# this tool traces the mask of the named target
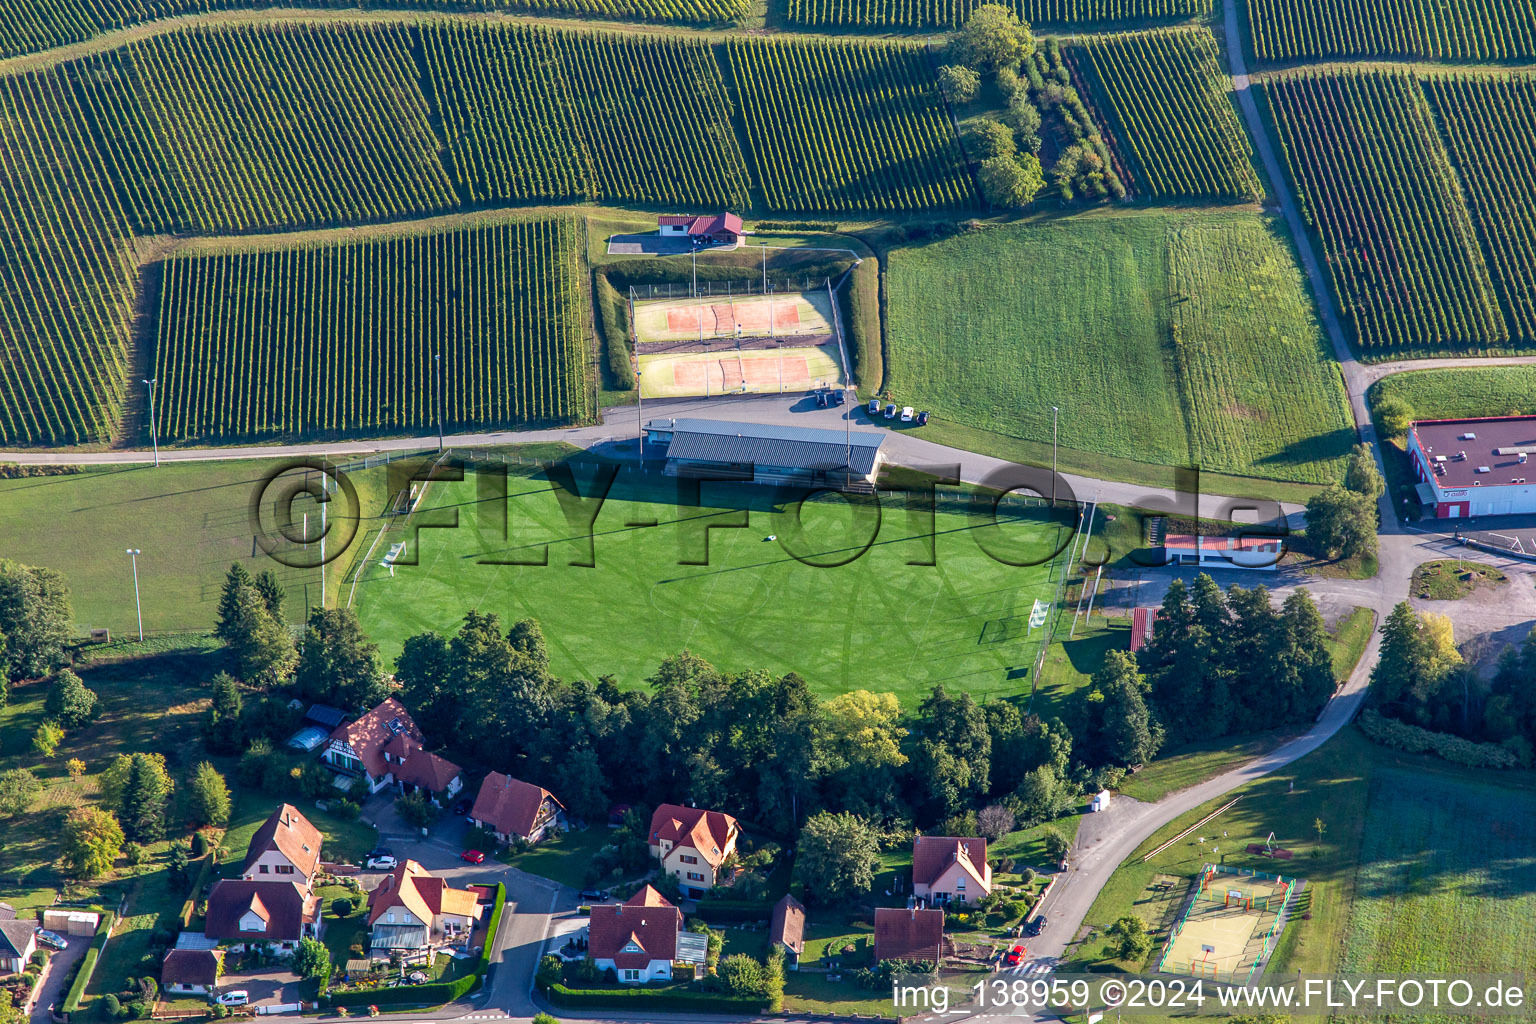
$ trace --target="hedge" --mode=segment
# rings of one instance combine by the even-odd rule
[[[698,902],[696,915],[708,922],[731,923],[765,920],[772,918],[773,904],[763,901],[735,900],[711,900],[705,899]]]
[[[762,997],[704,993],[676,988],[571,989],[562,984],[554,984],[547,992],[551,1002],[568,1007],[610,1007],[634,1009],[638,1011],[670,1009],[679,1012],[706,1012],[710,1011],[757,1016],[765,1005]]]
[[[116,916],[112,911],[104,911],[92,942],[90,946],[77,964],[75,977],[67,992],[62,1008],[63,1013],[68,1014],[77,1010],[85,989],[88,985],[101,952],[107,941]]]
[[[608,389],[616,391],[631,390],[635,384],[628,343],[628,318],[627,301],[613,285],[604,273],[594,273],[595,283],[595,307],[605,359],[605,382]]]
[[[1505,769],[1519,767],[1520,759],[1514,752],[1497,744],[1475,742],[1452,734],[1430,731],[1417,726],[1384,717],[1373,709],[1366,709],[1359,717],[1361,731],[1370,739],[1382,745],[1412,753],[1431,753],[1453,763],[1469,767]]]
[[[884,373],[880,311],[880,267],[877,259],[867,258],[853,269],[839,296],[853,375],[862,393],[872,397],[882,390]]]
[[[193,882],[188,899],[183,904],[180,917],[182,929],[188,928],[194,915],[199,896],[211,870],[214,858],[211,849],[201,859],[196,877]]]
[[[479,984],[489,965],[495,938],[498,933],[505,902],[506,892],[504,884],[498,882],[491,913],[486,926],[486,937],[481,956],[472,973],[450,982],[439,982],[417,985],[328,994],[326,1000],[332,1006],[360,1006],[389,1004],[436,1005],[450,1003],[464,997]]]

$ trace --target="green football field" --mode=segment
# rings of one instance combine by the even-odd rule
[[[1163,466],[1197,465],[1209,472],[1305,483],[1332,483],[1354,438],[1340,373],[1323,343],[1310,298],[1288,247],[1266,216],[1244,209],[1101,211],[1028,221],[891,252],[887,277],[889,320],[886,387],[894,401],[931,408],[940,441],[951,423],[1050,446],[1055,405],[1064,465],[1092,473],[1104,456]]]
[[[506,625],[525,616],[541,621],[555,673],[571,679],[613,675],[625,685],[639,685],[664,658],[686,648],[726,670],[797,671],[822,695],[857,689],[894,692],[910,702],[939,682],[981,697],[1026,693],[1043,628],[1029,631],[1027,621],[1036,598],[1049,605],[1057,589],[1052,561],[1070,534],[1049,520],[1044,509],[990,519],[954,510],[910,519],[901,496],[885,495],[877,522],[871,505],[811,502],[800,510],[771,504],[766,488],[704,483],[703,507],[677,497],[675,480],[656,477],[642,486],[622,477],[588,528],[570,524],[548,479],[516,475],[509,480],[505,535],[496,500],[482,500],[476,473],[460,483],[433,483],[416,516],[417,525],[455,509],[460,523],[456,529],[391,530],[362,571],[354,600],[364,626],[392,660],[406,637],[425,630],[452,632],[469,609],[498,613]],[[402,539],[415,566],[380,567],[382,555]],[[486,564],[545,558],[548,565]],[[708,565],[702,541],[709,528]]]

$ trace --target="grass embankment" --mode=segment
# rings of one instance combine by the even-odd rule
[[[458,529],[422,531],[414,553],[420,565],[397,567],[393,576],[371,561],[357,590],[362,624],[390,658],[409,635],[428,629],[451,633],[469,608],[498,613],[506,623],[529,615],[542,621],[555,674],[592,679],[611,672],[625,685],[639,685],[663,659],[686,647],[725,670],[796,671],[822,695],[860,688],[894,692],[912,704],[939,682],[981,699],[1024,693],[1042,631],[1028,635],[1027,619],[1034,600],[1054,600],[1048,560],[1067,538],[1036,509],[1028,520],[999,524],[961,513],[936,513],[931,535],[924,522],[835,501],[777,508],[766,489],[709,486],[710,508],[678,502],[677,490],[620,480],[595,518],[591,543],[584,528],[571,528],[547,479],[515,474],[509,482],[508,539],[499,520],[476,505],[477,482],[472,473],[463,483],[434,485],[427,504],[458,509]],[[1023,569],[998,561],[980,545],[1014,561],[1044,561]]]
[[[1423,563],[1415,569],[1412,577],[1413,595],[1421,599],[1444,601],[1460,600],[1468,596],[1480,587],[1497,588],[1508,584],[1508,577],[1503,572],[1491,566],[1459,559],[1441,559]]]
[[[1341,381],[1319,333],[1308,297],[1290,252],[1265,217],[1247,209],[1220,211],[1090,212],[993,228],[889,254],[887,385],[895,398],[933,409],[936,441],[965,427],[1043,445],[1047,460],[1052,437],[1052,406],[1058,406],[1062,468],[1102,475],[1122,472],[1104,458],[1161,466],[1197,465],[1218,473],[1310,484],[1332,482],[1354,437]]]

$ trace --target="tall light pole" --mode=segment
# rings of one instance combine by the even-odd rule
[[[637,396],[637,439],[639,447],[640,459],[643,464],[644,456],[644,434],[642,377],[643,371],[635,369],[635,384]]]
[[[436,370],[437,386],[437,409],[439,425],[439,448],[440,452],[445,448],[445,436],[443,410],[442,381],[440,353],[435,353],[434,358]]]
[[[137,555],[141,553],[140,549],[126,549],[132,560],[136,607],[138,626],[138,641],[143,642],[142,610],[136,560]]]
[[[159,467],[157,436],[154,405],[154,387],[157,382],[157,378],[153,379],[142,379],[148,390],[149,418],[152,442],[152,446],[154,453],[154,466]]]
[[[1056,503],[1057,489],[1057,429],[1059,412],[1058,407],[1053,406],[1053,432],[1052,493],[1051,504],[1054,509]]]

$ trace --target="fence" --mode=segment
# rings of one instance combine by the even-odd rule
[[[1249,868],[1206,864],[1202,868],[1195,890],[1190,895],[1184,910],[1170,931],[1155,972],[1189,975],[1246,984],[1251,980],[1271,951],[1275,940],[1281,930],[1297,881],[1277,874]],[[1169,957],[1190,915],[1198,905],[1218,902],[1216,897],[1201,897],[1209,886],[1223,876],[1285,884],[1280,905],[1275,911],[1274,919],[1259,941],[1259,951],[1250,958],[1246,947],[1230,970],[1222,972],[1216,964],[1207,962],[1169,963]],[[1268,912],[1273,895],[1263,897],[1262,911]],[[1248,908],[1254,909],[1257,901],[1250,896]]]

